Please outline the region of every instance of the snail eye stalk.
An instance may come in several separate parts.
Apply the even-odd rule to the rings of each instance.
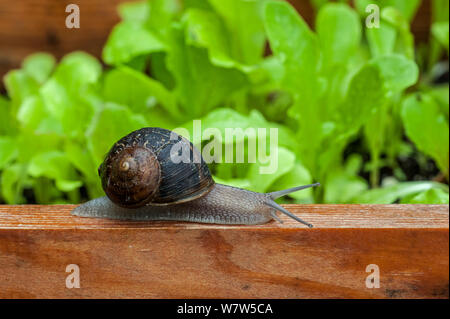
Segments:
[[[269,199],[264,203],[268,206],[271,207],[280,212],[303,224],[304,224],[310,228],[314,227],[313,226],[313,225],[307,222],[296,216],[275,202],[274,199],[276,199],[290,193],[312,187],[318,186],[321,184],[319,183],[315,183],[313,184],[305,185],[274,192],[270,193],[269,194]],[[273,218],[282,223],[282,221],[276,216],[275,212],[272,212],[271,214]]]
[[[320,186],[320,183],[313,183],[315,184],[311,184],[299,186],[287,189],[269,193],[271,199],[276,199],[286,195],[290,193],[305,189],[313,187]]]

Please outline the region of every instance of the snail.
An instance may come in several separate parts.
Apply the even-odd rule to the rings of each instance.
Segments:
[[[313,227],[278,204],[273,200],[292,192],[319,185],[319,183],[301,186],[269,193],[259,193],[230,186],[215,183],[208,167],[198,151],[190,141],[172,131],[161,128],[143,128],[126,135],[113,145],[98,170],[106,196],[91,200],[77,207],[72,211],[73,215],[85,217],[95,217],[126,220],[169,220],[224,224],[262,224],[274,219],[282,223],[275,211],[283,213],[299,222],[311,227]],[[186,149],[188,156],[179,157]]]

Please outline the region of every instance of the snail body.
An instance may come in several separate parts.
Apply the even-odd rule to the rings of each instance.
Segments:
[[[177,204],[161,206],[159,205],[148,205],[132,209],[121,207],[115,204],[106,197],[97,198],[84,204],[75,210],[74,214],[79,216],[90,217],[96,217],[127,220],[169,220],[208,223],[227,224],[260,224],[268,222],[273,218],[271,214],[272,209],[264,205],[265,196],[262,194],[251,192],[246,193],[246,203],[238,202],[243,190],[226,185],[216,184],[211,191],[207,195],[191,201]],[[244,214],[241,212],[248,212]]]
[[[143,128],[127,135],[114,144],[99,168],[99,173],[106,196],[91,200],[75,208],[71,214],[84,217],[96,217],[126,220],[168,220],[224,224],[262,224],[274,219],[281,221],[275,213],[279,211],[308,226],[313,227],[276,203],[275,199],[295,191],[318,185],[318,183],[270,193],[259,193],[215,183],[207,165],[196,148],[189,141],[173,132],[162,128]],[[179,156],[187,150],[188,158]]]

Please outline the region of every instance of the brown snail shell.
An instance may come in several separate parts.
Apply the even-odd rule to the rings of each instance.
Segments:
[[[146,205],[165,205],[190,201],[204,195],[210,191],[215,184],[207,165],[196,148],[186,139],[169,130],[158,128],[142,128],[127,135],[114,144],[99,169],[103,189],[112,202],[123,207],[140,207]],[[189,161],[174,162],[171,157],[175,144],[180,153],[183,148],[188,148],[190,156]]]

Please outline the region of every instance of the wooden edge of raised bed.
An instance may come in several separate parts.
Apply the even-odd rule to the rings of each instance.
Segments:
[[[343,205],[318,205],[310,204],[300,205],[292,204],[283,206],[303,219],[313,224],[315,228],[436,228],[449,229],[449,205],[361,205],[357,204]],[[69,212],[77,205],[0,205],[0,228],[10,229],[15,228],[49,229],[72,228],[172,228],[221,229],[226,228],[263,229],[306,228],[305,226],[284,215],[280,215],[283,224],[274,221],[263,225],[247,226],[235,226],[165,221],[154,221],[144,222],[122,221],[94,218],[88,218],[72,216]]]
[[[74,217],[69,214],[74,205],[20,205],[16,206],[0,206],[0,298],[449,298],[449,205],[285,205],[289,210],[316,226],[311,230],[283,216],[283,225],[276,222],[253,226],[231,226],[170,222],[130,222]],[[80,273],[80,288],[67,288],[66,281],[73,271],[68,265],[76,265]],[[376,280],[370,280],[379,270],[379,288],[373,286]]]

